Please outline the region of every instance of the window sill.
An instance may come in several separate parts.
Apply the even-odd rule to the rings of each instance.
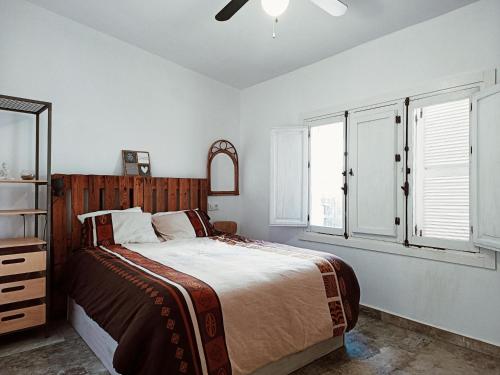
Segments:
[[[482,249],[477,253],[473,253],[454,250],[442,250],[425,247],[420,248],[416,247],[406,247],[402,244],[383,241],[351,237],[347,239],[340,236],[305,231],[299,235],[299,239],[303,241],[329,244],[387,253],[450,263],[458,264],[489,269],[496,269],[496,254],[493,250]]]

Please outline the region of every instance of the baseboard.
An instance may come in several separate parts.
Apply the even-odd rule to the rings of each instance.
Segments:
[[[360,310],[371,317],[397,326],[401,328],[408,329],[420,333],[425,334],[433,338],[452,344],[478,352],[498,358],[500,358],[500,346],[498,346],[475,339],[434,327],[386,312],[365,305],[361,305]]]

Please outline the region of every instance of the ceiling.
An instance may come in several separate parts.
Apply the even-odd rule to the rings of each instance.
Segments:
[[[277,39],[272,39],[272,19],[261,9],[260,0],[251,0],[228,22],[216,22],[215,15],[229,0],[30,0],[30,2],[137,46],[171,61],[237,88],[245,88],[312,63],[381,36],[437,16],[476,1],[469,0],[344,0],[350,7],[343,17],[331,17],[308,0],[292,0],[287,11],[280,18],[277,27]]]

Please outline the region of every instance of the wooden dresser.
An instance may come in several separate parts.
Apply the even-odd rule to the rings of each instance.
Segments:
[[[47,256],[46,251],[39,247],[45,242],[36,238],[23,238],[22,241],[0,240],[0,334],[41,326],[46,324],[46,305],[45,301],[46,293],[46,263]]]
[[[0,217],[12,219],[19,226],[11,233],[0,233],[0,335],[36,327],[48,327],[48,318],[50,290],[50,236],[46,235],[51,232],[51,181],[40,177],[41,163],[45,162],[47,176],[51,176],[51,133],[52,103],[0,95],[0,110],[34,115],[34,132],[35,138],[34,163],[21,166],[29,168],[35,166],[31,176],[27,171],[24,179],[16,176],[12,177],[4,165],[0,178],[0,190],[7,186],[11,194],[20,186],[25,186],[18,195],[7,195],[7,196],[21,197],[27,193],[34,198],[32,202],[27,202],[30,208],[12,209],[7,199],[1,198]],[[41,134],[46,133],[45,157],[41,157],[40,152],[42,139]],[[17,138],[13,141],[22,144],[31,144],[33,140]],[[41,131],[42,122],[47,124],[46,132]],[[42,208],[40,203],[42,194],[46,197]],[[32,189],[25,189],[28,185]]]

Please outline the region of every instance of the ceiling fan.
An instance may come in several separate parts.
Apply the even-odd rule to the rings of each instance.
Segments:
[[[342,16],[347,10],[347,5],[339,0],[309,0],[325,11],[333,16]],[[287,8],[289,4],[289,0],[261,0],[262,6],[265,12],[275,18],[281,15]],[[217,21],[227,21],[246,4],[250,0],[231,0],[215,17]]]

